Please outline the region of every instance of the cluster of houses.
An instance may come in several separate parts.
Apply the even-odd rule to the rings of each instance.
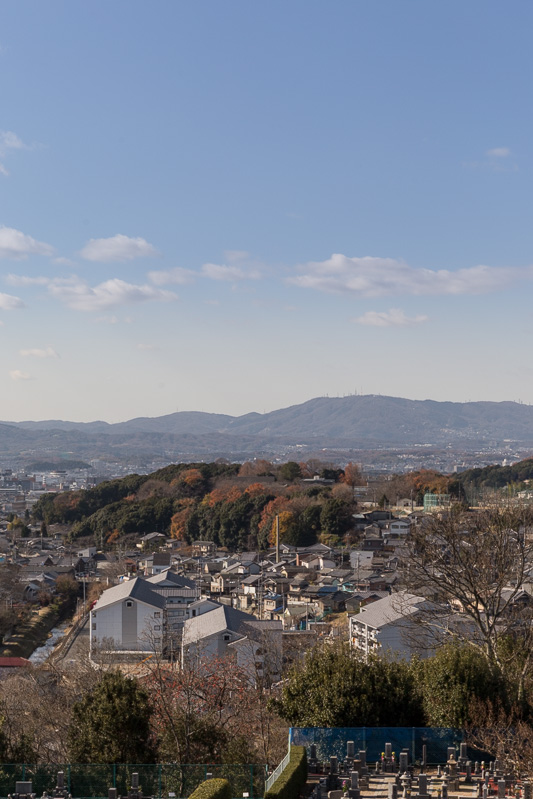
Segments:
[[[146,554],[127,553],[124,562],[131,570],[123,575],[119,583],[106,590],[90,610],[91,651],[103,649],[121,656],[156,650],[169,659],[207,655],[220,656],[232,652],[240,663],[273,680],[279,679],[281,659],[288,657],[287,652],[305,647],[305,642],[320,635],[347,634],[330,623],[342,614],[358,614],[362,607],[388,599],[398,580],[398,567],[411,519],[397,519],[388,511],[372,511],[353,518],[361,534],[359,549],[336,548],[320,543],[304,548],[282,544],[266,553],[251,552],[229,553],[209,541],[196,541],[186,549],[156,533],[144,536],[137,545],[145,550],[159,546],[159,550]]]
[[[106,587],[98,600],[87,608],[91,652],[104,651],[121,660],[157,651],[162,657],[183,662],[189,657],[233,655],[248,671],[274,682],[280,678],[281,663],[312,644],[318,637],[347,637],[351,646],[364,656],[387,650],[407,658],[413,654],[418,621],[427,607],[426,599],[402,592],[399,567],[406,554],[406,540],[412,524],[423,523],[424,514],[406,513],[400,519],[384,509],[354,515],[354,527],[359,533],[357,546],[333,547],[318,543],[304,548],[282,544],[266,552],[232,553],[210,541],[195,541],[189,546],[156,532],[141,536],[132,550],[109,553],[97,551],[95,547],[79,549],[65,543],[60,534],[44,540],[35,537],[14,548],[8,533],[0,534],[0,550],[17,568],[23,602],[40,602],[44,593],[54,594],[58,579],[64,575],[85,584],[95,581]],[[428,644],[425,655],[432,653]]]

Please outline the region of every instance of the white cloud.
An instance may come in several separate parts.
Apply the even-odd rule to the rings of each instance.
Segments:
[[[0,258],[7,258],[17,260],[21,260],[32,254],[51,256],[54,252],[53,247],[43,242],[38,241],[16,229],[3,226],[0,229]]]
[[[13,286],[47,285],[51,282],[51,278],[42,276],[38,277],[34,277],[12,274],[8,274],[5,278],[5,282]]]
[[[202,265],[202,274],[210,279],[220,281],[237,281],[251,279],[256,280],[261,277],[260,273],[255,269],[247,270],[243,268],[235,266],[220,265],[209,263]]]
[[[357,257],[351,258],[341,254],[334,254],[323,262],[310,262],[300,267],[301,274],[287,279],[289,284],[331,293],[350,293],[361,296],[373,297],[389,295],[448,295],[479,294],[501,289],[520,279],[529,280],[533,278],[533,268],[492,267],[483,265],[464,268],[455,271],[445,270],[436,271],[424,268],[413,268],[402,261],[388,258],[370,257]]]
[[[0,131],[0,155],[5,155],[8,151],[13,149],[17,150],[24,149],[28,149],[27,147],[18,136],[18,135],[11,131]]]
[[[13,381],[21,381],[30,380],[33,378],[28,373],[17,370],[13,370],[8,373]]]
[[[30,149],[20,138],[18,135],[11,131],[6,131],[0,130],[0,157],[4,158],[8,156],[10,150]],[[0,174],[1,174],[7,177],[10,173],[3,163],[0,163]]]
[[[493,148],[486,151],[486,155],[489,157],[498,158],[506,158],[510,156],[511,152],[509,148],[505,147],[496,147],[498,148]]]
[[[49,292],[72,309],[84,311],[97,311],[116,306],[153,300],[162,301],[168,301],[178,299],[173,292],[156,289],[151,286],[130,284],[117,278],[110,279],[94,287],[90,286],[84,281],[74,277],[64,280],[56,279],[49,286]]]
[[[89,261],[106,262],[118,262],[131,260],[137,258],[155,256],[159,254],[157,250],[143,238],[131,238],[122,234],[118,234],[112,237],[97,239],[91,239],[83,248],[80,252],[81,257]]]
[[[354,320],[357,323],[362,325],[380,327],[387,327],[396,326],[400,327],[413,326],[427,321],[428,317],[424,315],[418,315],[414,317],[407,317],[403,311],[399,309],[391,309],[387,312],[369,311]]]
[[[185,269],[180,267],[176,267],[168,270],[156,271],[152,271],[148,273],[148,276],[151,281],[157,285],[174,284],[183,285],[191,283],[197,275],[194,271]]]
[[[25,307],[23,301],[18,297],[4,293],[0,293],[0,310],[11,310]]]
[[[149,344],[144,343],[140,343],[138,344],[137,345],[137,349],[141,351],[154,351],[159,349],[157,346]]]
[[[59,358],[58,354],[52,347],[48,347],[45,349],[34,348],[32,349],[23,349],[19,351],[20,355],[24,357],[51,358]]]

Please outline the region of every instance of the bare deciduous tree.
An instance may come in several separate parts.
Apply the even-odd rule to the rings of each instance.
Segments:
[[[508,657],[500,643],[505,638],[519,640],[522,653],[522,668],[519,680],[519,695],[532,662],[533,648],[532,624],[533,611],[531,598],[521,590],[531,568],[533,552],[528,533],[533,517],[532,509],[515,505],[500,505],[481,511],[470,512],[454,508],[442,515],[436,515],[424,524],[412,530],[407,543],[407,551],[403,560],[403,579],[405,587],[414,594],[423,596],[435,603],[441,618],[435,620],[442,633],[461,638],[480,650],[491,664],[504,674],[514,658],[511,647]],[[452,623],[442,624],[443,607],[454,613],[448,616]],[[426,617],[420,613],[420,619],[430,622],[432,613],[430,604]],[[468,623],[462,625],[457,623],[462,619]]]
[[[481,751],[486,752],[501,763],[506,773],[510,773],[519,778],[526,776],[530,778],[533,773],[533,728],[520,717],[520,713],[516,708],[509,711],[496,704],[474,700],[472,704],[470,714],[476,719],[475,724],[469,724],[466,728],[466,739],[469,745]]]

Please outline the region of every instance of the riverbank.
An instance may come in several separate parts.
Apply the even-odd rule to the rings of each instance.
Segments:
[[[33,613],[30,619],[19,624],[10,636],[0,647],[0,657],[21,657],[29,659],[36,649],[45,645],[50,637],[52,629],[69,619],[73,614],[75,607],[72,601],[68,599],[56,604],[52,604]]]

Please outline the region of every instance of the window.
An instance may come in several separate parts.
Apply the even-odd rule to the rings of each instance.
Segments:
[[[154,612],[154,616],[155,618],[159,618],[161,615],[161,613],[159,612]]]
[[[92,630],[96,630],[96,622],[93,622],[92,625]]]
[[[228,634],[224,634],[223,639],[225,641],[230,641],[230,635]]]
[[[161,630],[161,626],[159,625],[155,625],[154,628],[155,631],[159,631]]]
[[[131,607],[129,608],[133,607],[133,602],[131,601],[126,601],[126,607]]]

